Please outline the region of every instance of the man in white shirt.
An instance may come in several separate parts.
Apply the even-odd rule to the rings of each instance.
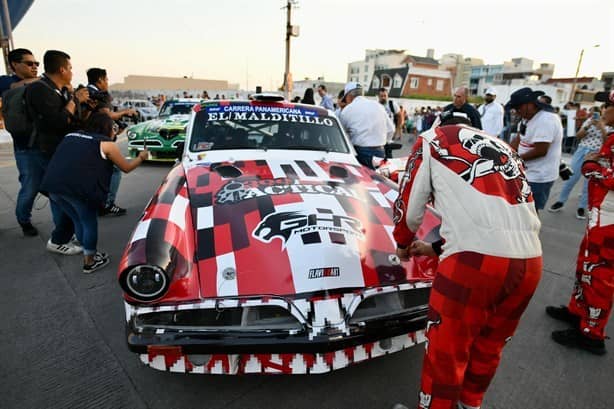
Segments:
[[[484,97],[485,103],[478,108],[478,111],[481,117],[482,129],[490,135],[499,137],[503,129],[504,124],[503,120],[504,114],[503,106],[495,101],[496,97],[496,91],[492,88],[488,88]]]
[[[339,115],[339,119],[345,130],[349,135],[351,143],[353,144],[357,154],[357,160],[366,167],[373,168],[372,160],[374,156],[384,158],[385,154],[384,146],[394,133],[394,126],[391,120],[389,119],[383,106],[375,101],[364,98],[362,87],[357,82],[348,82],[345,87],[343,99],[346,105]]]
[[[534,91],[530,88],[526,87],[513,92],[505,108],[515,109],[519,116],[527,120],[526,131],[511,141],[510,145],[517,150],[519,155],[525,162],[527,180],[531,188],[537,210],[543,209],[548,199],[551,187],[558,176],[559,167],[561,158],[561,147],[563,131],[559,116],[547,109],[548,105],[539,101],[538,97],[545,94],[541,91]]]

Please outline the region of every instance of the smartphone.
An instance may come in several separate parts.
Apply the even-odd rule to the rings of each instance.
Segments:
[[[594,112],[592,118],[594,120],[598,121],[600,118],[600,114],[598,112]]]

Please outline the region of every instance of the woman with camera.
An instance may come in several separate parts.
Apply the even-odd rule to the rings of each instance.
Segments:
[[[614,130],[614,129],[606,125],[600,120],[603,107],[592,107],[592,116],[586,120],[578,131],[576,137],[579,142],[572,158],[570,166],[573,173],[565,182],[563,186],[557,201],[547,209],[551,212],[557,212],[561,211],[575,185],[581,177],[581,167],[586,155],[590,153],[598,152],[602,146],[605,136]],[[576,218],[581,219],[586,219],[586,211],[588,199],[588,181],[584,177],[582,191],[576,212]]]
[[[129,173],[141,164],[148,157],[148,151],[142,151],[137,158],[129,161],[125,159],[114,140],[117,128],[113,120],[105,113],[97,112],[90,115],[83,131],[70,133],[63,138],[49,164],[41,186],[41,191],[48,193],[50,199],[67,214],[74,223],[76,237],[83,247],[84,260],[83,273],[94,272],[109,263],[109,255],[97,251],[97,240],[98,226],[97,221],[98,209],[106,199],[109,189],[109,185],[114,165],[124,172]]]

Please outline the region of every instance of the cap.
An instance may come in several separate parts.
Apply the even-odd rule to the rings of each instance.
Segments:
[[[495,89],[491,87],[492,88],[488,88],[485,93],[487,95],[491,95],[496,96],[497,94]]]
[[[362,88],[360,84],[356,82],[349,82],[345,85],[344,90],[344,95],[346,95],[353,90],[358,88]]]

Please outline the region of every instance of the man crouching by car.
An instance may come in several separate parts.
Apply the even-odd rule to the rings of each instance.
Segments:
[[[427,330],[427,345],[423,365],[419,408],[478,408],[495,373],[505,344],[514,333],[520,318],[531,298],[540,279],[542,267],[542,250],[538,235],[540,224],[522,164],[516,153],[504,142],[470,126],[465,113],[443,112],[440,125],[420,135],[408,160],[400,186],[400,194],[395,204],[394,237],[397,243],[397,255],[405,260],[414,255],[438,255],[440,260],[430,296]],[[414,240],[424,215],[426,204],[431,201],[434,208],[441,216],[441,242],[430,243]]]
[[[90,99],[88,104],[92,112],[101,112],[107,114],[118,124],[120,133],[127,126],[120,120],[125,116],[133,116],[137,115],[136,110],[131,108],[117,111],[113,111],[112,106],[112,98],[109,92],[109,83],[106,70],[101,68],[91,68],[87,70],[88,83],[87,87],[90,95]],[[99,211],[99,215],[103,216],[107,215],[116,216],[121,216],[126,214],[126,209],[116,205],[115,200],[119,187],[121,179],[121,171],[114,165],[108,195],[104,204]]]

